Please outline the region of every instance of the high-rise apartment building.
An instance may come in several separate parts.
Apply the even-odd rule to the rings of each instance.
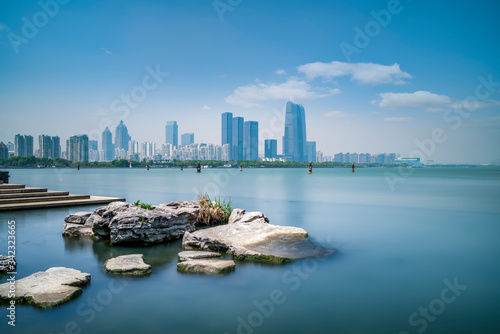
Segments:
[[[40,135],[39,138],[39,158],[46,158],[53,159],[61,157],[61,152],[60,139],[58,136],[54,136]]]
[[[307,161],[305,162],[313,162],[313,163],[317,161],[316,154],[316,142],[314,141],[309,141],[306,143],[307,147]]]
[[[82,135],[78,136],[71,136],[67,142],[68,156],[69,160],[73,162],[80,162],[89,161],[89,141],[87,135]]]
[[[6,145],[2,142],[0,142],[0,158],[7,159],[9,158],[9,151],[7,145]]]
[[[229,112],[227,112],[222,114],[221,119],[221,146],[227,145],[228,143],[231,148],[231,149],[229,153],[229,158],[226,160],[231,160],[232,141],[233,133],[232,135],[233,114]]]
[[[15,156],[33,156],[33,137],[29,135],[23,135],[17,134],[15,137]]]

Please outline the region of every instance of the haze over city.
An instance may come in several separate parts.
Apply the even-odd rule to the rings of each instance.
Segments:
[[[318,150],[327,155],[343,152],[397,152],[406,157],[419,148],[415,141],[431,140],[435,129],[442,129],[441,141],[426,158],[441,163],[489,163],[500,158],[500,76],[498,62],[500,49],[495,36],[499,3],[463,8],[461,3],[420,1],[336,2],[284,2],[240,1],[237,5],[215,6],[217,2],[153,1],[68,2],[45,10],[36,0],[24,3],[4,2],[0,3],[0,141],[12,143],[16,134],[60,136],[62,142],[74,134],[88,134],[92,140],[108,126],[112,131],[123,118],[134,141],[164,143],[166,121],[178,121],[179,133],[195,133],[196,141],[221,145],[221,113],[228,112],[259,123],[259,152],[263,152],[264,139],[276,138],[281,152],[286,100],[303,104],[306,111],[307,141],[316,141]],[[49,12],[47,22],[40,21],[40,11]]]

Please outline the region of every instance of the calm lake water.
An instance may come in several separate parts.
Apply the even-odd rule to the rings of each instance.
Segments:
[[[307,230],[312,241],[336,250],[335,254],[326,258],[311,259],[280,266],[238,262],[235,272],[221,277],[179,274],[176,269],[177,254],[181,249],[180,241],[149,247],[126,248],[108,246],[102,241],[63,238],[61,234],[65,215],[79,211],[93,211],[97,206],[75,207],[0,213],[0,253],[7,253],[7,220],[16,220],[18,279],[55,266],[74,268],[92,274],[91,282],[78,298],[57,308],[43,311],[29,306],[17,306],[16,328],[7,325],[7,311],[3,305],[0,312],[0,332],[38,333],[307,333],[500,333],[500,169],[420,169],[406,170],[375,168],[357,169],[355,174],[349,169],[315,169],[311,176],[306,169],[260,169],[204,169],[200,175],[193,169],[178,170],[174,169],[70,169],[10,170],[11,182],[82,194],[125,197],[129,200],[155,204],[178,200],[193,200],[201,192],[233,201],[233,207],[265,212],[272,224],[298,226]],[[153,266],[153,274],[142,278],[124,278],[106,274],[102,266],[108,258],[129,253],[143,253],[146,261]]]

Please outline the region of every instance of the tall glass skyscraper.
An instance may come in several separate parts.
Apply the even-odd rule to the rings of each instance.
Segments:
[[[229,112],[227,112],[222,114],[221,125],[222,132],[221,133],[221,146],[223,146],[228,143],[231,148],[229,155],[229,160],[231,160],[232,142],[232,130],[233,114]]]
[[[232,120],[232,149],[231,160],[236,161],[243,160],[244,158],[243,152],[244,130],[244,117],[234,117]]]
[[[112,161],[114,157],[114,149],[112,141],[112,135],[110,130],[106,127],[102,134],[102,149],[104,152],[104,160],[107,161]]]
[[[275,139],[269,139],[265,140],[265,158],[274,159],[278,158],[277,157],[277,140]]]
[[[116,148],[128,150],[128,143],[130,142],[131,138],[132,137],[128,134],[128,130],[127,128],[124,124],[122,120],[121,120],[119,124],[116,128],[115,135],[115,150]]]
[[[168,143],[172,144],[174,148],[178,148],[178,126],[176,121],[168,121],[166,125],[166,143]]]
[[[289,101],[286,106],[285,129],[283,139],[283,155],[286,161],[308,162],[307,161],[306,126],[304,106]]]
[[[185,133],[181,135],[181,145],[188,146],[194,143],[194,133]]]
[[[254,121],[248,121],[244,123],[244,159],[251,161],[258,161],[258,122]]]
[[[314,141],[308,141],[307,144],[307,162],[317,162],[316,155],[316,142]]]

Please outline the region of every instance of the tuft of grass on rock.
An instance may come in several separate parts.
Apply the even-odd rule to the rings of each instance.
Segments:
[[[134,205],[142,208],[143,209],[149,210],[153,210],[153,208],[151,204],[149,204],[141,203],[139,199],[138,201],[134,202]]]
[[[200,225],[204,224],[210,226],[210,225],[227,224],[232,211],[232,200],[223,200],[222,202],[220,198],[213,200],[211,200],[208,195],[209,194],[199,195],[200,209],[197,219],[197,223]]]

